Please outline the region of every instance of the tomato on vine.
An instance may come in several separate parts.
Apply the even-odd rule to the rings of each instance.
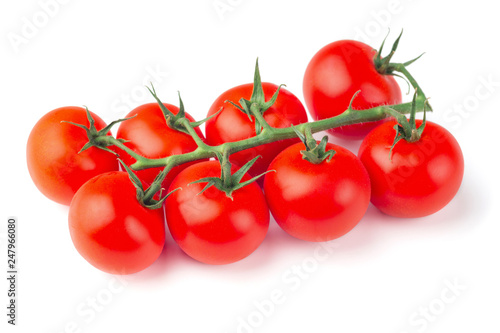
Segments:
[[[355,227],[364,215],[370,202],[370,180],[367,172],[357,157],[348,150],[340,146],[327,142],[327,136],[320,142],[315,141],[310,134],[308,139],[298,132],[304,143],[298,143],[287,148],[276,157],[269,166],[269,170],[275,171],[266,174],[264,184],[265,196],[272,214],[279,226],[289,234],[297,238],[309,241],[328,241],[339,237],[345,234]]]
[[[101,118],[91,112],[87,113],[86,109],[79,107],[61,107],[46,114],[35,124],[28,139],[26,151],[28,170],[35,185],[46,197],[60,204],[69,205],[75,193],[85,182],[97,175],[111,171],[118,170],[118,163],[115,156],[97,147],[90,147],[86,145],[89,140],[88,133],[74,124],[89,128],[94,126],[94,133],[100,132],[104,135],[109,135],[109,128]]]
[[[386,58],[380,58],[381,47],[379,52],[368,45],[358,41],[348,40],[340,40],[327,45],[317,52],[310,61],[305,72],[303,82],[303,91],[306,105],[314,120],[319,120],[339,115],[346,110],[353,95],[360,90],[358,97],[353,104],[353,108],[357,110],[363,110],[382,105],[391,105],[401,103],[402,99],[400,87],[386,67],[390,60],[397,46],[398,38],[393,47],[393,52]],[[361,139],[372,129],[385,120],[374,122],[357,123],[328,130],[329,133],[341,138],[354,139]]]
[[[224,188],[224,184],[215,184],[221,175],[221,167],[218,161],[205,161],[190,166],[177,175],[172,183],[170,189],[182,188],[169,196],[165,203],[166,218],[169,230],[175,241],[186,254],[201,262],[209,264],[226,264],[238,261],[253,253],[264,239],[268,229],[269,221],[269,211],[261,188],[245,173],[248,169],[248,164],[240,169],[233,166],[230,171],[235,173],[229,178],[230,187]]]
[[[130,274],[138,272],[151,265],[161,254],[165,241],[165,225],[162,201],[156,202],[154,207],[145,207],[137,197],[137,190],[142,191],[142,186],[137,178],[137,184],[133,183],[126,172],[116,171],[94,177],[83,185],[75,195],[69,210],[69,230],[74,245],[78,252],[93,266],[105,272],[113,274]]]
[[[409,120],[401,115],[397,121],[390,121],[379,126],[369,133],[362,142],[358,155],[370,175],[372,186],[371,202],[380,210],[389,215],[397,217],[423,217],[437,212],[449,203],[459,190],[464,172],[464,161],[461,149],[453,135],[440,125],[424,120],[416,120],[414,109]]]
[[[209,109],[208,116],[216,115],[206,122],[206,131],[207,143],[211,145],[218,145],[228,142],[233,142],[253,137],[260,133],[265,122],[275,128],[282,128],[307,122],[307,114],[300,100],[289,91],[274,84],[261,81],[258,65],[256,62],[254,83],[240,85],[227,90],[217,98]],[[288,139],[257,146],[232,154],[229,160],[240,166],[257,156],[263,157],[256,161],[250,172],[254,176],[266,171],[269,164],[276,155],[284,149],[297,141],[297,139]]]

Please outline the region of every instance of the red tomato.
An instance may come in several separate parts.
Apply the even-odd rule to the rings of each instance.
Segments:
[[[339,115],[347,109],[353,96],[360,89],[360,94],[355,98],[352,107],[357,110],[369,109],[376,106],[398,104],[402,102],[401,91],[393,76],[380,74],[375,67],[374,60],[377,51],[368,45],[357,41],[341,40],[327,45],[315,54],[308,65],[304,76],[303,85],[304,98],[309,111],[315,120],[323,119]],[[372,129],[383,121],[372,122],[349,125],[329,130],[331,134],[342,138],[361,139]]]
[[[383,212],[389,215],[399,217],[421,217],[435,213],[449,203],[460,187],[464,171],[464,162],[462,153],[459,145],[453,136],[444,128],[427,120],[425,128],[419,141],[410,143],[403,139],[394,146],[390,159],[390,149],[393,143],[396,133],[393,127],[397,124],[394,120],[381,125],[368,134],[361,144],[358,155],[369,173],[372,184],[372,203]],[[423,121],[417,120],[415,125],[420,126]]]
[[[254,252],[264,239],[268,229],[270,215],[264,196],[260,188],[256,183],[252,183],[232,193],[233,201],[226,194],[213,186],[200,194],[206,183],[187,184],[205,177],[219,177],[221,172],[219,161],[204,161],[191,166],[182,171],[171,184],[170,190],[181,187],[182,189],[171,194],[166,200],[165,207],[168,227],[174,239],[184,252],[196,260],[209,264],[228,264],[242,259]],[[242,181],[249,180],[246,175]]]
[[[190,135],[170,128],[166,123],[165,117],[157,103],[149,103],[140,106],[131,111],[126,117],[137,116],[121,123],[117,133],[117,138],[121,139],[130,140],[124,144],[142,156],[149,158],[160,158],[192,152],[197,148],[197,145]],[[141,170],[135,172],[139,178],[147,183],[152,183],[155,178],[163,168],[160,167]],[[168,173],[163,183],[163,187],[167,188],[178,173],[189,165],[197,162],[193,162],[175,167]],[[120,151],[120,156],[127,165],[133,164],[136,160],[128,154]],[[179,108],[174,105],[163,103],[174,114],[179,113]],[[196,127],[196,131],[203,140],[203,135],[200,129]],[[192,117],[186,113],[186,117],[191,121],[194,121]]]
[[[80,150],[88,141],[86,131],[74,125],[61,122],[68,121],[89,126],[85,108],[78,107],[61,107],[46,114],[37,122],[30,134],[27,144],[27,164],[30,175],[37,188],[48,198],[60,204],[69,205],[76,191],[88,180],[97,175],[110,171],[118,170],[118,163],[114,155],[98,148],[92,147],[78,154]],[[106,125],[103,120],[91,112],[97,130],[103,129]]]
[[[294,237],[309,241],[327,241],[340,237],[354,228],[366,212],[370,199],[370,180],[367,172],[357,157],[345,148],[329,143],[326,150],[334,149],[336,153],[330,161],[326,160],[318,164],[314,164],[302,158],[300,151],[306,149],[302,142],[289,147],[277,156],[269,166],[269,170],[276,170],[266,174],[264,184],[264,191],[271,213],[281,228]]]
[[[91,264],[102,271],[113,274],[131,274],[142,270],[151,265],[158,257],[162,251],[165,241],[165,229],[163,209],[150,210],[142,206],[136,198],[136,190],[129,178],[127,173],[118,171],[99,175],[85,183],[75,195],[69,210],[69,227],[72,240],[78,252]]]
[[[244,84],[228,90],[218,97],[212,105],[208,113],[208,116],[218,112],[222,106],[223,109],[220,114],[206,122],[206,127],[207,143],[211,145],[218,145],[228,142],[232,142],[256,136],[255,120],[250,121],[247,115],[229,103],[224,102],[228,100],[238,104],[240,99],[244,98],[249,100],[252,94],[253,84]],[[263,114],[264,118],[272,127],[279,128],[287,127],[301,123],[307,122],[307,115],[305,110],[298,98],[288,91],[281,88],[276,102]],[[248,173],[256,176],[266,171],[269,164],[275,156],[285,148],[298,141],[298,139],[288,139],[267,144],[245,150],[231,155],[230,160],[241,167],[247,162],[259,155],[263,156],[257,160]],[[279,87],[274,84],[263,82],[262,84],[266,102],[269,100]]]

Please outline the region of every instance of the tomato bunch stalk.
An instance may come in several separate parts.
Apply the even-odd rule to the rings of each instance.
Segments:
[[[162,190],[162,182],[173,167],[189,162],[211,158],[216,158],[220,161],[222,168],[221,183],[212,179],[206,180],[230,196],[231,192],[239,188],[244,184],[236,183],[230,172],[231,168],[230,155],[243,150],[286,139],[297,138],[297,132],[312,134],[330,129],[353,124],[369,122],[381,120],[389,116],[406,119],[405,114],[432,110],[425,95],[415,79],[406,68],[409,64],[397,63],[390,63],[389,66],[393,72],[399,72],[405,77],[417,92],[413,101],[395,105],[383,105],[364,110],[353,110],[352,103],[358,94],[354,95],[348,108],[340,115],[321,120],[301,124],[284,128],[275,128],[270,126],[261,114],[272,104],[276,98],[270,100],[258,103],[252,100],[244,100],[241,108],[256,125],[256,136],[235,142],[227,142],[216,146],[208,145],[198,134],[195,129],[209,119],[193,122],[186,118],[183,103],[179,93],[179,101],[180,111],[176,116],[163,104],[153,87],[148,89],[157,102],[163,113],[168,126],[174,129],[191,135],[197,146],[195,150],[189,153],[182,154],[153,159],[142,156],[125,145],[123,140],[105,134],[101,131],[99,136],[89,136],[89,142],[87,146],[94,146],[115,153],[110,147],[114,146],[124,151],[137,161],[129,167],[135,171],[158,167],[164,167],[155,180],[146,191],[142,200],[146,205],[158,193]],[[251,97],[264,96],[258,91],[262,89],[258,61],[255,68],[254,83],[254,92]],[[256,160],[251,160],[244,166],[247,171]],[[129,119],[120,119],[111,123],[108,127],[123,121]],[[253,178],[245,184],[252,182],[262,175]],[[277,98],[279,89],[274,93]],[[226,102],[236,104],[232,100]],[[158,207],[155,202],[154,207]]]

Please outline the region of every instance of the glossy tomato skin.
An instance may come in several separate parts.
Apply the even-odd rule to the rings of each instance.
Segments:
[[[118,170],[118,163],[114,155],[98,148],[92,147],[80,153],[81,148],[89,141],[85,130],[74,125],[61,122],[68,121],[89,126],[85,108],[69,106],[56,109],[43,116],[34,126],[28,139],[26,154],[29,173],[36,187],[48,198],[63,205],[69,205],[75,193],[86,181],[100,174],[111,171]],[[91,112],[97,130],[103,129],[106,125],[103,120]]]
[[[391,121],[381,125],[368,134],[361,144],[358,155],[369,173],[372,184],[372,203],[380,210],[389,215],[397,217],[422,217],[435,213],[448,204],[456,194],[461,184],[464,171],[464,161],[462,152],[458,143],[451,133],[439,125],[428,121],[419,141],[410,143],[402,139],[393,147],[392,158],[389,158],[390,151],[396,132],[394,128],[397,122]],[[421,125],[422,121],[417,119],[417,126]]]
[[[326,160],[319,164],[315,164],[303,159],[300,151],[305,149],[304,143],[298,143],[289,147],[277,156],[270,165],[268,170],[276,170],[265,175],[264,190],[267,201],[272,214],[279,226],[289,234],[299,239],[316,242],[321,241],[328,241],[344,235],[357,225],[365,213],[370,201],[370,180],[367,172],[357,157],[346,149],[328,142],[327,149],[332,149],[337,152],[330,161]]]
[[[224,102],[228,100],[238,104],[241,97],[249,100],[252,94],[253,84],[245,84],[230,89],[219,96],[212,105],[208,113],[208,117],[222,109],[219,115],[207,121],[206,126],[207,143],[211,145],[218,145],[227,142],[232,142],[256,136],[255,122],[249,120],[248,116],[229,103]],[[272,127],[281,128],[302,123],[307,122],[307,115],[305,109],[299,99],[294,95],[285,89],[281,88],[277,99],[273,106],[263,113],[264,118]],[[258,155],[262,156],[255,163],[249,171],[251,175],[256,176],[266,171],[269,164],[275,156],[285,148],[298,141],[298,139],[290,139],[271,143],[248,149],[231,155],[230,160],[240,166],[241,166]],[[265,96],[265,100],[268,101],[279,87],[275,84],[263,82],[263,89]]]
[[[128,140],[125,145],[140,155],[149,158],[160,158],[187,153],[194,151],[198,147],[190,135],[170,128],[167,124],[162,111],[157,103],[149,103],[140,106],[131,111],[125,118],[136,116],[121,123],[118,129],[117,138]],[[135,171],[139,178],[147,183],[152,183],[157,175],[161,172],[163,168],[159,167]],[[197,163],[191,162],[173,168],[167,175],[163,183],[163,187],[167,188],[171,182],[179,172],[191,164]],[[119,150],[120,157],[128,165],[134,164],[135,159],[128,154]],[[175,114],[179,113],[179,108],[170,104],[164,103],[168,110]],[[196,127],[196,131],[202,139],[205,139],[200,129]],[[194,121],[192,117],[186,113],[186,117],[191,121]]]
[[[113,274],[131,274],[142,270],[151,265],[161,253],[165,242],[165,225],[163,209],[150,210],[140,205],[136,198],[136,191],[126,172],[117,171],[99,175],[85,183],[75,195],[69,210],[69,228],[72,240],[78,252],[93,266],[105,272]]]
[[[187,185],[192,182],[205,177],[220,177],[220,164],[216,161],[204,161],[187,168],[180,173],[171,184],[170,191],[176,188],[182,188],[168,197],[165,204],[167,222],[171,235],[184,252],[191,257],[201,262],[216,265],[233,263],[242,259],[254,252],[264,239],[268,229],[270,214],[262,191],[256,183],[252,183],[232,193],[233,201],[224,193],[213,186],[198,196],[207,183]],[[246,177],[242,181],[250,178]]]
[[[357,91],[361,91],[353,102],[353,109],[362,110],[381,105],[387,105],[398,104],[402,102],[401,90],[393,76],[378,73],[374,64],[374,57],[377,51],[368,45],[361,42],[349,40],[340,40],[327,45],[315,54],[309,63],[304,76],[303,85],[303,91],[306,104],[310,113],[315,120],[323,119],[339,115],[347,109],[352,98]],[[338,137],[350,139],[361,139],[372,129],[380,124],[383,121],[355,124],[332,129],[328,132]]]

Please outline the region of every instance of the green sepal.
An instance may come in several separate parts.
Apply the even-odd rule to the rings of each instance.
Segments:
[[[233,185],[242,184],[241,181],[244,176],[258,159],[262,157],[259,155],[246,163],[232,175],[231,180]],[[256,177],[256,179],[261,176],[261,175]],[[241,188],[243,186],[241,186],[237,188]]]
[[[152,210],[161,208],[165,200],[173,193],[182,188],[177,188],[171,191],[166,195],[162,197],[163,188],[160,191],[158,197],[160,198],[159,200],[153,199],[145,200],[146,197],[149,197],[151,193],[149,193],[153,187],[152,185],[145,190],[140,179],[137,176],[122,160],[118,158],[118,160],[127,173],[130,179],[136,190],[136,197],[140,204],[144,207]],[[157,176],[153,183],[160,181]]]
[[[239,110],[247,115],[251,123],[253,120],[250,110],[250,101],[247,100],[243,98],[242,97],[239,101],[239,102],[241,106],[240,106],[233,102],[228,100],[225,102],[228,102]]]
[[[416,98],[418,93],[418,89],[415,89],[414,95],[413,96],[410,114],[410,118],[408,122],[410,126],[412,129],[415,128],[416,110]],[[409,133],[404,133],[407,134],[411,134]]]
[[[212,186],[217,186],[215,187],[220,188],[222,187],[221,184],[216,185],[216,183],[221,182],[223,180],[217,177],[206,177],[192,182],[188,184],[188,185],[200,183],[205,183],[206,181],[207,185],[196,195],[200,195]]]
[[[261,106],[260,111],[263,113],[269,109],[276,101],[278,97],[281,87],[286,86],[285,84],[280,84],[278,87],[278,88],[274,94],[272,95],[270,100],[266,102],[264,102]]]
[[[425,53],[424,51],[422,54],[421,54],[417,57],[411,60],[404,63],[402,64],[406,67],[410,65],[422,57]]]
[[[418,135],[419,139],[421,137],[426,125],[426,106],[428,105],[427,100],[424,103],[423,113],[423,117],[421,125],[419,126],[417,130]]]
[[[115,145],[106,140],[107,135],[113,126],[121,122],[134,118],[137,115],[127,118],[119,119],[112,122],[104,128],[98,131],[95,126],[95,121],[86,106],[84,106],[89,124],[89,128],[81,124],[68,121],[61,121],[61,123],[67,123],[76,126],[85,130],[87,135],[88,141],[80,150],[78,153],[80,153],[92,147],[95,147],[113,154],[118,156],[118,153],[108,148],[109,147]],[[128,141],[122,139],[117,140],[123,143]]]
[[[217,112],[206,118],[199,121],[190,122],[190,123],[193,128],[198,127],[206,122],[211,119],[215,117],[220,114],[220,112],[224,109],[221,107]]]
[[[138,199],[142,199],[144,195],[144,189],[142,185],[142,183],[135,173],[124,163],[122,159],[118,158],[119,163],[120,163],[127,173],[131,181],[136,189],[137,197]]]
[[[352,97],[350,101],[348,106],[347,111],[354,111],[354,108],[353,110],[352,105],[355,99],[361,92],[361,90],[359,90],[355,92]]]
[[[395,146],[400,140],[404,139],[404,136],[400,133],[404,133],[404,129],[398,124],[397,124],[393,127],[396,132],[396,134],[392,145],[389,151],[389,158],[392,162],[392,153]]]
[[[263,103],[265,102],[265,98],[263,89],[262,84],[259,67],[258,64],[258,59],[257,57],[255,67],[254,76],[253,89],[250,101],[258,103]]]

